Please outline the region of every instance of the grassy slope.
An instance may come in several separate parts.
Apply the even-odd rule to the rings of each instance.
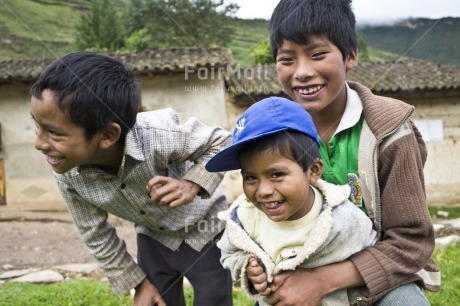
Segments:
[[[238,25],[232,41],[229,45],[229,47],[232,51],[236,60],[239,64],[243,66],[247,66],[252,64],[253,60],[250,54],[253,47],[259,42],[265,39],[268,39],[268,21],[260,19],[251,20],[237,19]]]
[[[78,8],[85,4],[85,1],[40,1],[23,0],[19,1],[15,0],[2,0],[0,3],[0,60],[5,60],[13,58],[50,57],[54,57],[72,51],[73,47],[73,38],[75,30],[75,25],[78,21],[80,13]]]
[[[0,0],[0,61],[15,58],[35,58],[39,57],[50,58],[56,57],[75,50],[74,45],[75,25],[79,22],[79,17],[83,11],[88,9],[90,0],[68,0],[64,1],[54,0]],[[228,46],[232,51],[237,62],[243,66],[251,65],[253,60],[250,54],[253,47],[259,42],[268,37],[268,21],[260,19],[252,20],[236,19],[238,24],[233,39]],[[384,52],[370,48],[371,60],[376,60],[387,58],[389,53]]]

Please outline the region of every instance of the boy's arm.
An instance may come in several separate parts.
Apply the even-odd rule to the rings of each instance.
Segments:
[[[211,195],[223,179],[223,173],[210,173],[205,169],[205,165],[209,159],[229,145],[231,141],[230,133],[219,127],[209,127],[194,119],[189,119],[184,126],[186,132],[185,135],[187,139],[185,146],[185,150],[189,155],[189,160],[193,162],[192,166],[182,179],[192,182],[202,187],[202,188],[198,195],[206,198]]]
[[[221,238],[217,243],[217,247],[221,250],[221,256],[220,261],[223,267],[231,272],[231,275],[234,282],[239,281],[241,273],[243,269],[250,256],[243,251],[237,248],[229,241],[228,234],[228,230],[226,227]]]
[[[165,205],[171,208],[177,207],[188,204],[193,201],[200,191],[202,187],[190,181],[184,180],[179,180],[168,177],[160,176],[154,176],[147,184],[147,188],[149,191],[149,195],[152,201],[161,205]]]
[[[255,300],[261,296],[258,296],[258,292],[253,290],[254,288],[251,283],[246,272],[250,259],[255,257],[254,255],[237,248],[229,241],[228,234],[228,228],[226,228],[221,238],[218,242],[217,245],[221,252],[221,257],[220,261],[223,267],[231,272],[231,275],[234,282],[240,283],[241,287],[246,294],[250,297]]]
[[[369,290],[369,295],[378,298],[383,296],[391,290],[398,286],[415,280],[415,274],[425,267],[430,259],[435,245],[435,239],[432,221],[427,209],[424,185],[423,166],[426,159],[426,149],[420,135],[415,131],[389,145],[380,155],[379,164],[379,180],[381,199],[382,238],[375,246],[351,257],[352,261],[358,269],[363,277]]]
[[[151,140],[151,145],[157,147],[154,156],[156,166],[162,166],[168,169],[170,177],[186,180],[202,187],[197,196],[208,197],[212,194],[222,181],[224,173],[211,173],[205,170],[205,165],[208,160],[221,150],[229,145],[231,140],[230,133],[221,127],[213,126],[207,126],[195,118],[191,118],[182,125],[179,124],[179,119],[177,113],[170,109],[164,111],[164,117],[161,123],[161,128],[157,128]],[[175,176],[171,171],[175,171],[174,164],[181,164],[188,161],[193,163],[186,173],[180,177]],[[158,145],[158,139],[161,139],[161,145]],[[149,146],[148,142],[145,146]]]
[[[124,241],[117,236],[115,228],[107,221],[108,213],[88,203],[78,195],[73,187],[66,183],[61,175],[57,179],[58,185],[65,200],[68,208],[73,220],[79,231],[83,241],[104,272],[105,276],[110,280],[113,290],[117,294],[127,294],[133,288],[140,284],[146,276],[127,251]]]

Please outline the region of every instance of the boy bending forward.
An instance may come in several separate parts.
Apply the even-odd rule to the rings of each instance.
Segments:
[[[223,223],[217,220],[216,214],[227,207],[223,190],[217,188],[222,179],[222,175],[212,175],[204,169],[204,163],[227,144],[228,133],[221,129],[208,127],[193,118],[180,126],[177,114],[172,109],[167,109],[137,114],[140,97],[139,85],[122,63],[110,57],[90,52],[75,52],[58,59],[45,69],[32,89],[31,113],[36,125],[35,147],[43,153],[54,172],[60,190],[84,242],[103,270],[117,293],[125,293],[136,287],[134,305],[185,306],[182,284],[184,274],[195,288],[195,305],[232,305],[231,277],[219,264],[220,252],[213,242],[223,229]],[[135,223],[138,236],[138,265],[128,253],[125,244],[117,235],[114,227],[106,221],[109,213]],[[198,223],[207,225],[198,227]]]

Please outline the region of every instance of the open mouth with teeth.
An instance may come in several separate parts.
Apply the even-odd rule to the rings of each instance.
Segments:
[[[259,202],[259,204],[265,212],[271,214],[279,212],[286,203],[285,201],[274,201],[270,202]]]
[[[309,88],[304,88],[296,87],[296,89],[300,94],[307,95],[311,95],[316,93],[321,90],[324,86],[322,85],[316,85],[318,86],[307,87]]]
[[[52,166],[56,166],[60,164],[61,163],[63,159],[62,157],[58,157],[46,156],[46,159],[48,163]]]

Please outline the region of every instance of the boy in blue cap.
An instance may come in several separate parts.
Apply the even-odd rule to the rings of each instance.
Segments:
[[[352,201],[365,211],[373,222],[379,238],[375,245],[353,255],[348,260],[316,269],[299,269],[293,274],[280,275],[274,279],[273,293],[268,299],[269,303],[279,305],[296,305],[307,296],[313,305],[330,292],[338,289],[362,286],[362,293],[366,296],[368,304],[416,306],[429,304],[421,289],[440,290],[440,272],[431,257],[435,244],[434,230],[427,206],[424,185],[423,167],[427,156],[427,151],[420,133],[409,118],[415,109],[411,106],[398,100],[374,95],[369,89],[358,83],[345,81],[347,71],[357,66],[358,44],[355,29],[355,20],[350,0],[281,0],[275,9],[270,20],[270,40],[279,80],[284,90],[290,98],[301,105],[312,117],[321,139],[320,151],[324,164],[323,179],[334,184],[350,184],[354,190]],[[327,282],[317,281],[326,278]],[[298,292],[294,297],[292,291]]]
[[[299,104],[280,97],[270,97],[254,104],[240,116],[233,132],[232,144],[214,156],[206,165],[207,171],[216,172],[241,169],[244,194],[237,199],[228,210],[219,214],[219,218],[226,221],[226,229],[218,245],[222,253],[221,262],[224,267],[230,270],[234,281],[241,280],[241,285],[252,298],[259,300],[259,305],[266,305],[263,298],[271,293],[269,285],[275,275],[283,271],[292,271],[299,267],[310,268],[345,260],[352,254],[362,250],[375,242],[376,234],[368,217],[348,200],[351,188],[347,185],[339,186],[328,183],[320,179],[323,167],[319,152],[319,142],[316,129],[310,116]],[[349,297],[345,289],[325,296],[322,301],[323,305],[349,305]]]
[[[219,127],[207,127],[193,117],[180,125],[177,113],[170,109],[139,113],[140,86],[131,73],[120,61],[108,56],[92,52],[83,51],[68,54],[54,61],[43,71],[31,90],[31,114],[36,126],[35,148],[45,154],[47,163],[52,167],[60,190],[84,242],[108,278],[115,293],[124,294],[135,288],[134,305],[185,306],[183,280],[184,274],[194,287],[194,305],[232,305],[232,286],[230,273],[220,266],[220,252],[215,243],[224,228],[223,222],[217,219],[217,213],[228,208],[222,188],[218,188],[222,178],[222,174],[211,174],[204,169],[205,161],[228,144],[229,133]],[[127,251],[124,241],[119,238],[114,227],[107,221],[110,213],[135,224],[137,235],[137,264]]]

